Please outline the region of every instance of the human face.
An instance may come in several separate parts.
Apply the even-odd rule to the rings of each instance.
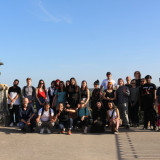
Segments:
[[[136,81],[132,81],[131,83],[132,87],[135,87],[136,85]]]
[[[84,80],[82,83],[82,87],[84,88],[88,85],[87,84]]]
[[[151,83],[151,78],[147,78],[149,79],[146,79],[147,83]]]
[[[107,74],[107,78],[110,80],[112,75],[111,74]]]
[[[126,79],[127,82],[130,82],[131,81],[131,77],[128,76]]]
[[[108,89],[112,89],[113,85],[109,83],[108,85]]]
[[[124,85],[123,80],[119,80],[118,82],[119,86],[123,86]]]
[[[59,106],[59,110],[62,111],[64,107],[62,103],[60,103]]]
[[[31,80],[28,80],[27,83],[28,86],[31,86]]]
[[[44,82],[42,81],[40,81],[40,86],[43,86],[44,84]]]
[[[100,109],[101,107],[101,103],[99,102],[97,102],[97,108]]]
[[[84,101],[81,101],[80,106],[82,109],[84,106]]]
[[[109,110],[110,109],[114,108],[113,107],[113,104],[112,103],[108,103]]]
[[[73,78],[71,81],[72,86],[73,85],[75,85],[75,80]]]
[[[46,104],[45,107],[44,107],[46,111],[48,111],[50,107],[50,105],[48,104]]]
[[[134,76],[135,76],[135,79],[139,79],[140,77],[139,73],[137,71]]]
[[[95,84],[94,83],[94,88],[99,88],[99,85]]]
[[[18,81],[14,81],[13,85],[14,83],[14,86],[18,86],[19,82]]]
[[[63,88],[63,83],[60,83],[60,88]]]
[[[144,85],[146,82],[146,80],[144,79],[141,80],[141,85]]]
[[[26,107],[27,106],[29,102],[28,98],[24,98],[23,101],[23,105]]]

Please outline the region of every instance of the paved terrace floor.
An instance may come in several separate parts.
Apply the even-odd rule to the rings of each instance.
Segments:
[[[83,134],[76,132],[69,136],[67,135],[62,135],[55,133],[48,135],[49,134],[28,133],[27,134],[23,133],[17,128],[4,127],[0,127],[0,160],[32,160],[30,159],[39,160],[85,160],[136,160],[140,159],[147,160],[160,160],[160,132],[155,132],[148,130],[141,130],[142,127],[138,128],[131,128],[129,131],[122,128],[120,128],[120,133],[117,135],[111,134],[108,129],[104,134]]]

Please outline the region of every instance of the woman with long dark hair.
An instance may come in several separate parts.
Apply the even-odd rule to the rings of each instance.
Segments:
[[[44,81],[41,79],[40,81],[39,79],[38,87],[36,89],[36,101],[37,99],[36,106],[37,112],[38,112],[40,108],[44,107],[44,105],[47,99],[47,95],[46,97],[47,93],[46,95],[47,92]]]
[[[136,87],[140,87],[141,85],[141,75],[140,71],[136,71],[135,70],[134,75],[136,82]]]
[[[63,103],[64,107],[66,103],[66,89],[65,85],[63,81],[60,81],[58,91],[57,89],[56,94],[53,100],[52,106],[53,108],[55,103],[56,105],[55,111],[56,110],[57,112],[58,108],[58,105],[61,103]]]
[[[84,102],[84,104],[86,107],[90,107],[89,106],[90,92],[87,86],[87,83],[84,79],[81,84],[81,98]]]
[[[69,107],[75,109],[77,108],[79,103],[80,103],[81,97],[80,87],[78,86],[75,78],[71,78],[70,81],[70,86],[68,87],[67,94],[67,102]]]

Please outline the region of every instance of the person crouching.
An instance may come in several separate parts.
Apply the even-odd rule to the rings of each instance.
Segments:
[[[118,131],[120,123],[120,117],[118,107],[116,110],[113,102],[108,102],[109,111],[108,109],[107,113],[107,117],[109,122],[109,126],[110,126],[112,132],[116,134],[118,133]]]
[[[51,133],[52,130],[55,123],[54,124],[55,120],[54,117],[54,113],[53,109],[51,109],[49,104],[47,103],[45,103],[44,107],[39,110],[38,114],[38,118],[36,120],[38,129],[40,130],[40,134],[43,134],[46,128],[47,133]]]

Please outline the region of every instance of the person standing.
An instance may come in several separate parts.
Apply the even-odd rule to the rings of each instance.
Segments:
[[[54,104],[56,104],[55,109],[56,114],[58,110],[58,105],[61,103],[63,103],[64,107],[66,104],[66,89],[65,85],[63,81],[60,81],[59,85],[60,85],[58,90],[56,90],[54,100],[53,98],[52,109],[54,106]]]
[[[128,113],[128,105],[130,93],[129,89],[124,84],[124,82],[122,78],[119,78],[118,81],[119,88],[117,89],[116,93],[118,108],[120,113],[120,117],[122,118],[123,125],[127,126],[126,127],[126,129],[129,129],[130,128],[129,124]]]
[[[68,88],[67,94],[67,98],[68,106],[73,109],[77,108],[79,103],[80,103],[81,98],[81,94],[80,87],[78,86],[75,78],[71,78],[70,81],[70,86]]]
[[[131,82],[131,77],[129,76],[126,77],[126,82],[128,82],[124,85],[126,86],[130,89],[132,87]]]
[[[113,90],[113,86],[112,82],[108,82],[107,88],[108,89],[104,90],[103,95],[103,105],[107,111],[109,109],[108,104],[108,102],[115,102],[116,98],[116,92],[117,91]]]
[[[10,126],[11,128],[14,124],[14,115],[15,113],[15,118],[16,124],[18,127],[19,119],[19,108],[20,102],[21,88],[17,85],[19,84],[19,80],[17,79],[15,79],[13,83],[13,86],[9,88],[8,93],[8,105],[10,116]]]
[[[39,83],[37,88],[36,89],[36,97],[37,101],[36,104],[37,114],[39,110],[39,109],[43,107],[47,99],[46,93],[47,93],[44,81],[42,80],[43,79],[39,80]]]
[[[156,113],[155,109],[156,95],[156,85],[152,83],[151,82],[152,77],[149,75],[148,74],[145,78],[146,80],[146,84],[143,85],[142,90],[144,97],[144,129],[147,129],[149,120],[151,124],[153,126],[153,130],[156,130]]]
[[[134,78],[131,82],[132,88],[130,88],[130,97],[129,101],[130,99],[131,114],[131,123],[134,127],[138,127],[139,125],[139,118],[138,114],[139,108],[139,87],[136,87],[136,81]]]
[[[55,81],[52,81],[51,84],[52,85],[48,88],[47,93],[47,100],[51,107],[52,105],[55,94]]]
[[[32,86],[31,85],[32,79],[30,78],[28,78],[26,79],[27,85],[23,87],[22,94],[23,94],[23,98],[28,98],[29,102],[29,104],[33,106],[34,108],[34,102],[36,93],[35,92],[35,88]]]
[[[106,75],[107,77],[108,78],[103,80],[100,88],[101,91],[103,87],[105,91],[106,88],[107,89],[108,82],[112,82],[114,89],[117,89],[117,85],[115,81],[111,78],[112,76],[111,72],[107,72]]]
[[[140,71],[136,71],[135,70],[134,75],[136,82],[136,87],[140,87],[141,83],[141,75]]]
[[[94,90],[92,91],[91,102],[91,109],[94,110],[92,109],[96,108],[97,102],[100,102],[101,100],[102,93],[99,87],[99,80],[96,80],[94,83]]]
[[[90,93],[90,92],[87,86],[87,83],[84,79],[81,84],[81,100],[83,100],[84,101],[84,105],[87,107],[89,107]]]
[[[130,89],[132,88],[131,81],[131,77],[129,76],[126,77],[126,82],[128,82],[124,85]],[[128,107],[128,113],[129,123],[132,127],[131,120],[131,116],[132,112],[131,114],[132,110],[131,112],[131,106],[129,102]],[[130,102],[130,97],[129,96],[129,100]]]

